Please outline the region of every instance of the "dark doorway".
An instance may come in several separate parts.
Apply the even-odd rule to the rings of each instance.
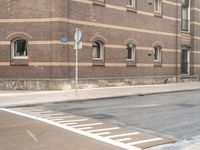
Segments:
[[[188,70],[189,61],[188,60],[188,50],[182,50],[181,53],[181,74],[188,74],[189,71]]]

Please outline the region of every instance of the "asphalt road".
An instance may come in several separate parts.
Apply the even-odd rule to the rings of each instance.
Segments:
[[[194,90],[196,91],[181,92],[161,94],[150,95],[142,96],[133,96],[111,99],[84,101],[71,102],[55,103],[44,104],[44,106],[57,111],[66,112],[72,113],[84,116],[96,118],[104,121],[119,124],[129,128],[138,129],[144,131],[150,132],[161,136],[173,138],[177,140],[187,140],[193,137],[200,135],[200,90]]]

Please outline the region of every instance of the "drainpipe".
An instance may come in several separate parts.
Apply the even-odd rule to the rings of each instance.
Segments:
[[[179,36],[178,35],[179,29],[178,16],[179,18],[178,13],[178,9],[179,11],[178,7],[179,9],[178,4],[179,0],[176,0],[176,82],[178,82],[178,50],[179,38],[178,40]]]

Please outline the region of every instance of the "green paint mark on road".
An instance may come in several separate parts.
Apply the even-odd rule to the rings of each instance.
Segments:
[[[36,137],[31,131],[28,130],[26,131],[29,136],[36,142],[38,142],[38,139]]]

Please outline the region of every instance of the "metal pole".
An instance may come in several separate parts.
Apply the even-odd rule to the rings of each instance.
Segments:
[[[76,60],[75,73],[75,77],[76,91],[76,96],[78,96],[78,44],[76,41]]]

